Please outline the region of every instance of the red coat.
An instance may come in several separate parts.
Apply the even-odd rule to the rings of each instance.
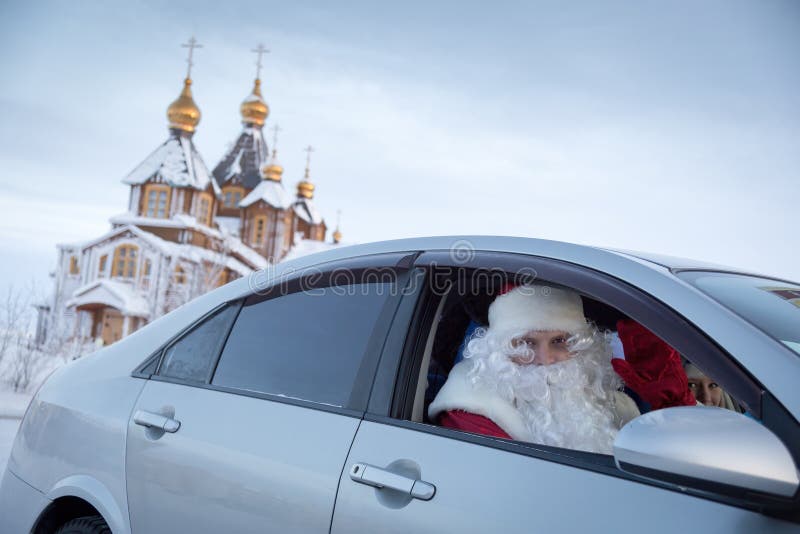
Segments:
[[[439,424],[443,427],[484,435],[508,439],[514,439],[491,420],[483,416],[461,410],[451,410],[443,413],[439,419]]]

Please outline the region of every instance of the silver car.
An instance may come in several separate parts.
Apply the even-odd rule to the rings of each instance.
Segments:
[[[800,423],[800,284],[695,262],[532,239],[495,237],[442,237],[385,242],[339,249],[295,260],[231,283],[185,305],[126,338],[53,374],[35,396],[21,424],[0,488],[0,532],[71,533],[248,532],[315,533],[384,532],[633,532],[798,532],[800,528]],[[579,291],[590,319],[611,330],[617,317],[639,321],[712,377],[735,402],[736,410],[697,407],[662,409],[639,416],[618,432],[613,457],[444,429],[426,417],[426,407],[445,378],[472,321],[479,324],[498,284],[534,280]]]

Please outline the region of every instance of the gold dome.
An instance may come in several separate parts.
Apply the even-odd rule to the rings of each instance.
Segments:
[[[297,195],[304,198],[308,199],[312,199],[315,187],[311,182],[305,179],[298,183],[297,190]]]
[[[340,243],[342,238],[342,234],[338,227],[337,227],[333,233],[332,238],[333,236],[333,242],[336,244]]]
[[[267,180],[271,180],[277,182],[281,182],[284,169],[276,160],[276,150],[273,150],[272,158],[271,163],[262,167],[262,173],[263,179]]]
[[[263,126],[269,113],[269,108],[263,99],[260,88],[260,79],[256,78],[252,93],[243,101],[240,107],[241,116],[244,123],[254,125],[259,127]]]
[[[201,118],[201,114],[200,110],[193,99],[191,89],[192,80],[187,77],[184,82],[184,87],[178,98],[169,105],[167,112],[167,116],[169,123],[169,127],[175,129],[190,133],[194,132]]]

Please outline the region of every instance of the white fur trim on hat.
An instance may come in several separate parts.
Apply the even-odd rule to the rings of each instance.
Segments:
[[[572,291],[540,285],[525,285],[516,287],[508,292],[497,297],[490,305],[488,315],[490,328],[502,331],[564,331],[568,333],[575,333],[587,325],[580,296]]]

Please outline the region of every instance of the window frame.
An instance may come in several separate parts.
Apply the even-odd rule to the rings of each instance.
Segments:
[[[169,218],[170,213],[171,195],[171,187],[165,184],[157,183],[150,183],[145,186],[143,198],[143,216],[146,217],[160,219],[164,219]],[[165,193],[165,197],[164,212],[163,216],[159,216],[158,209],[159,193]],[[149,215],[150,203],[150,195],[151,191],[156,193],[153,206],[153,214]]]
[[[113,259],[111,267],[111,278],[120,278],[126,280],[135,280],[137,275],[139,262],[141,258],[139,254],[140,248],[138,245],[130,243],[124,243],[116,246],[114,249]],[[130,276],[126,276],[131,256],[130,251],[135,251],[134,259]],[[119,262],[121,259],[124,263],[122,271],[119,270]],[[124,259],[120,253],[123,249],[126,251]]]
[[[703,489],[688,488],[679,481],[646,480],[617,469],[612,456],[508,440],[470,433],[410,420],[410,408],[413,404],[416,387],[415,377],[420,376],[421,352],[432,325],[431,309],[435,309],[442,296],[431,296],[430,286],[431,274],[436,267],[449,267],[503,271],[507,273],[535,271],[537,279],[572,288],[589,297],[609,305],[641,323],[674,346],[679,352],[696,356],[693,360],[715,375],[729,389],[735,389],[738,400],[747,400],[751,412],[768,428],[787,443],[800,442],[800,427],[782,405],[753,377],[700,330],[677,312],[634,286],[601,272],[565,261],[525,254],[476,251],[471,259],[464,261],[452,258],[450,251],[427,251],[415,261],[416,271],[422,272],[424,290],[413,298],[407,298],[401,303],[382,355],[365,420],[435,435],[588,470],[748,509],[762,511],[763,507],[749,499],[746,489],[735,495]],[[796,451],[792,451],[796,465],[800,465]],[[800,491],[792,501],[800,503]],[[785,506],[787,501],[779,500],[777,505]]]
[[[312,266],[279,280],[278,284],[270,284],[259,291],[234,300],[222,303],[203,315],[183,329],[152,354],[131,373],[132,377],[165,382],[282,403],[360,418],[365,412],[388,331],[392,325],[397,308],[403,295],[399,288],[405,287],[413,260],[417,253],[403,252],[365,256]],[[231,332],[246,301],[253,303],[298,292],[302,288],[330,287],[340,273],[346,272],[361,276],[375,270],[394,272],[394,288],[390,292],[369,337],[366,350],[347,405],[342,407],[272,394],[220,386],[211,383]],[[171,346],[225,307],[230,305],[239,306],[225,336],[225,340],[216,354],[209,374],[204,382],[194,382],[158,375],[164,355]]]

